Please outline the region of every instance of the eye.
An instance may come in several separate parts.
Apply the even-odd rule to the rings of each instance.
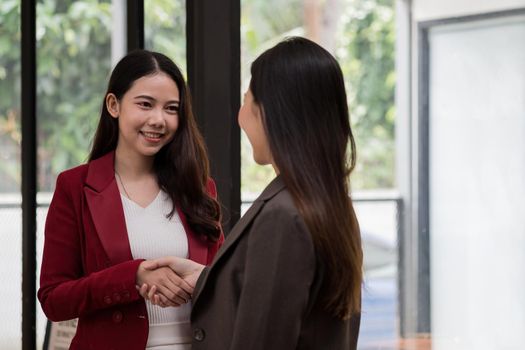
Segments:
[[[166,108],[169,113],[176,114],[178,113],[180,108],[179,107],[178,105],[170,105],[166,107]]]
[[[138,104],[136,105],[138,105],[143,108],[151,108],[152,105],[151,104],[149,101],[140,101],[136,103]]]

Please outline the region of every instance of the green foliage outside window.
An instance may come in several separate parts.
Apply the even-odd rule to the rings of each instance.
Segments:
[[[337,22],[333,29],[328,28],[324,39],[321,27],[320,38],[312,38],[325,47],[330,46],[330,38],[336,38],[332,52],[338,60],[344,73],[352,125],[356,140],[358,161],[356,169],[352,176],[352,188],[357,189],[390,188],[395,187],[394,174],[394,143],[395,109],[394,100],[395,78],[394,47],[395,41],[394,0],[243,0],[241,28],[242,40],[243,88],[247,88],[249,81],[249,65],[257,55],[283,38],[292,35],[303,35],[309,37],[311,32],[308,27],[315,27],[315,23],[308,23],[312,20],[305,14],[307,5],[317,6],[314,10],[320,18],[320,27],[327,23],[326,18]],[[243,191],[259,192],[273,175],[271,168],[257,167],[250,158],[249,145],[243,144],[243,174]],[[244,164],[251,164],[245,171]]]
[[[111,65],[111,43],[112,17],[110,0],[42,0],[37,4],[37,91],[38,95],[39,191],[52,190],[57,172],[85,162],[97,121]],[[319,0],[319,11],[334,16],[331,3],[338,2],[337,26],[332,34],[337,39],[333,51],[340,63],[345,75],[351,116],[358,148],[358,166],[353,176],[353,189],[394,187],[394,88],[395,84],[394,63],[394,0]],[[0,192],[18,192],[20,187],[20,0],[1,0],[0,8]],[[308,24],[301,9],[305,6],[306,0],[242,0],[242,16],[241,20],[243,85],[244,90],[249,82],[248,65],[261,52],[287,35],[307,35]],[[146,2],[146,47],[169,55],[185,70],[185,38],[184,1],[151,0]],[[259,192],[274,174],[270,167],[259,167],[252,162],[248,140],[242,139],[243,192]]]

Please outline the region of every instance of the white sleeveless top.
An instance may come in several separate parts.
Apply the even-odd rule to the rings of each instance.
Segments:
[[[180,218],[176,212],[170,220],[166,217],[172,209],[172,201],[162,189],[157,196],[147,207],[143,208],[128,198],[121,194],[126,224],[133,259],[153,259],[166,256],[175,256],[188,258],[188,239]],[[163,308],[153,305],[146,300],[149,323],[149,334],[146,349],[157,350],[191,350],[191,327],[190,322],[191,302],[179,307],[173,307]]]

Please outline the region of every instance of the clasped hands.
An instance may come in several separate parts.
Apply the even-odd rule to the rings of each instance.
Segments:
[[[190,300],[197,281],[201,273],[205,266],[197,263],[191,260],[177,257],[164,257],[159,259],[143,261],[139,266],[136,279],[137,289],[140,295],[146,300],[150,300],[152,304],[164,307],[175,307],[186,303]]]

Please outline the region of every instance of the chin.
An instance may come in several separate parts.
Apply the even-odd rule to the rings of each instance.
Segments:
[[[149,157],[155,156],[162,148],[149,148],[147,149],[142,149],[140,153],[144,156]]]
[[[267,165],[271,163],[269,161],[265,159],[261,159],[255,156],[254,157],[254,161],[259,165]]]

